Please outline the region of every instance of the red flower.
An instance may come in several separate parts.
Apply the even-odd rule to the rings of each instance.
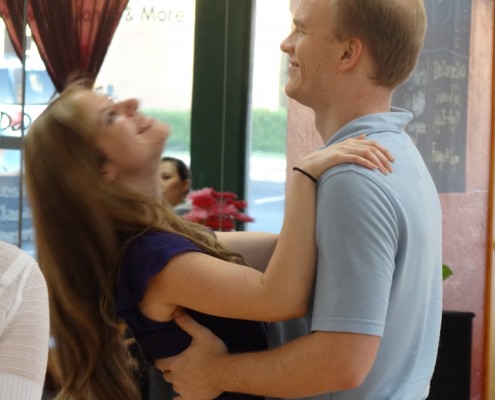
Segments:
[[[227,231],[235,229],[235,221],[246,222],[252,222],[255,220],[240,210],[247,208],[247,202],[240,200],[235,200],[238,196],[232,192],[217,192],[211,188],[205,188],[189,193],[188,198],[192,204],[192,210],[188,213],[184,215],[185,219],[205,225],[215,230],[220,230]]]
[[[243,200],[236,200],[238,201],[234,201],[233,204],[239,209],[243,209],[247,207],[247,202]]]
[[[238,196],[234,193],[232,192],[213,192],[213,194],[216,198],[221,199],[227,200],[227,201],[235,199]]]
[[[205,188],[200,190],[191,192],[188,196],[194,206],[201,208],[206,209],[213,206],[217,203],[214,193],[213,189],[209,188]]]
[[[186,219],[195,222],[199,222],[207,219],[208,217],[208,212],[205,210],[197,208],[193,208],[193,209],[184,215],[182,216]]]
[[[215,230],[220,231],[229,231],[234,229],[234,223],[233,219],[228,217],[228,216],[219,217],[215,216],[211,216],[205,221],[205,225]]]
[[[246,214],[240,212],[235,215],[235,219],[242,222],[254,222],[254,219]]]

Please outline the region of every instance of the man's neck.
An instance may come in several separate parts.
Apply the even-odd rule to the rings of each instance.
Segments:
[[[392,89],[374,86],[372,90],[365,91],[353,96],[348,92],[347,98],[343,98],[336,102],[334,106],[328,106],[321,109],[314,109],[315,113],[315,125],[324,143],[327,143],[330,138],[339,130],[348,123],[360,117],[372,114],[386,112],[390,111],[391,105]]]

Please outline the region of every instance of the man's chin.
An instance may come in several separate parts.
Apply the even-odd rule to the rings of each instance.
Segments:
[[[285,88],[285,92],[288,97],[291,98],[295,100],[297,100],[297,87],[296,89],[295,85],[291,85],[290,81],[286,84]]]
[[[301,95],[300,91],[293,89],[295,90],[291,90],[286,87],[285,90],[286,95],[291,99],[301,104],[302,105],[309,107],[309,104],[304,100],[304,96]]]

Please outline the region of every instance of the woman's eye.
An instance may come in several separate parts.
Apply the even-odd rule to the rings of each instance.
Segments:
[[[118,113],[114,111],[112,111],[107,114],[107,123],[110,124],[114,123],[118,115]]]

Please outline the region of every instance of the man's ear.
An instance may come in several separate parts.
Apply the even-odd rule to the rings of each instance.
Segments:
[[[103,179],[108,182],[111,182],[115,180],[117,176],[117,171],[114,165],[108,162],[105,162],[102,167],[100,171],[100,174]]]
[[[361,57],[363,52],[363,45],[362,41],[358,38],[352,38],[345,40],[341,57],[340,67],[339,68],[341,72],[345,72],[353,68],[357,64]]]

